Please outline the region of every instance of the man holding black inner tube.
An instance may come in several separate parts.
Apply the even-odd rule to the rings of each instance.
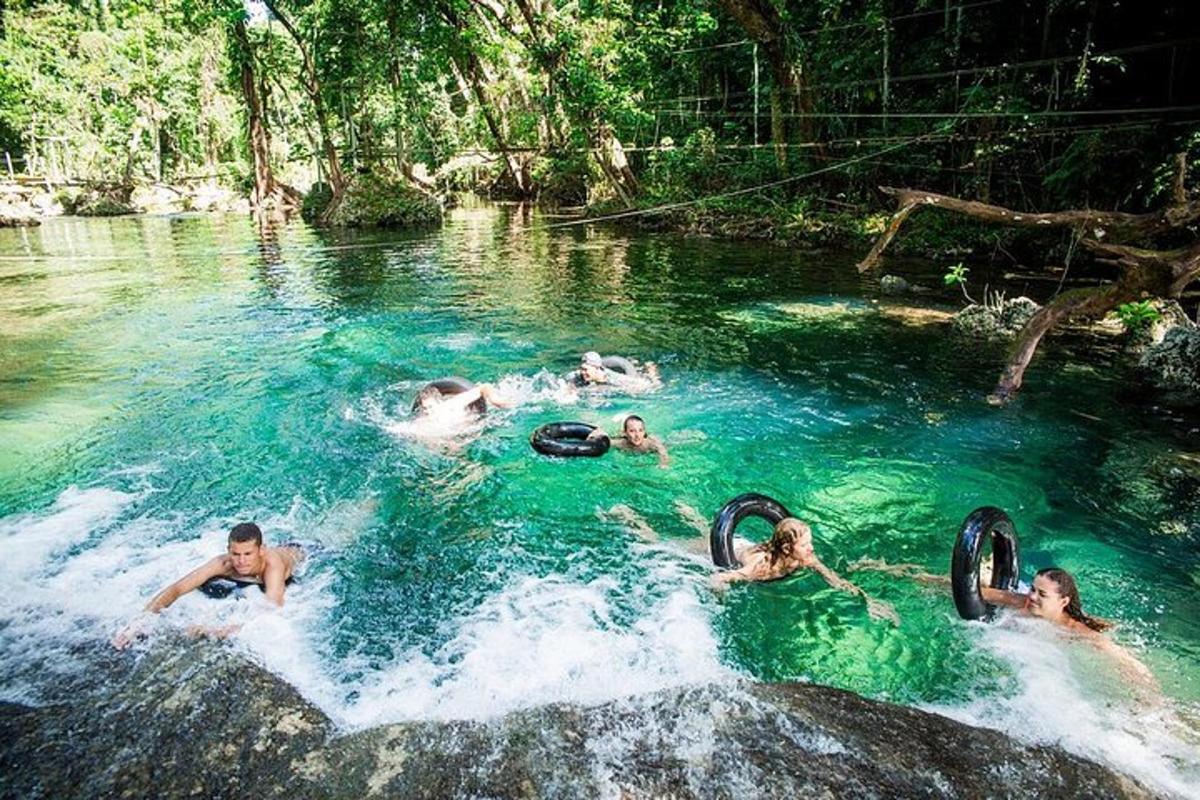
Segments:
[[[302,547],[296,543],[277,547],[268,547],[263,544],[262,532],[254,522],[236,524],[229,533],[226,553],[211,559],[157,593],[144,608],[145,613],[157,614],[191,591],[204,587],[210,580],[223,579],[242,585],[257,585],[275,606],[283,606],[286,585],[292,580],[294,571],[306,556]],[[136,619],[116,634],[111,641],[116,649],[126,649],[142,632]],[[227,626],[214,630],[195,628],[190,632],[224,637],[236,632],[238,626]]]
[[[666,447],[658,437],[647,434],[644,420],[638,415],[629,415],[624,419],[622,427],[622,434],[611,438],[612,445],[627,452],[638,454],[657,454],[659,467],[666,469],[669,465],[669,458]],[[588,435],[588,439],[596,439],[608,435],[598,427]]]

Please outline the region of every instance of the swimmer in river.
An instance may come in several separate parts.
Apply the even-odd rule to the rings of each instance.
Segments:
[[[604,367],[604,361],[598,352],[588,351],[582,355],[579,369],[570,373],[566,377],[568,384],[574,387],[593,387],[610,386],[627,389],[652,387],[662,385],[656,365],[652,362],[646,362],[641,373],[630,375]],[[631,364],[628,369],[635,369]]]
[[[435,386],[426,386],[417,396],[414,406],[418,417],[427,417],[443,423],[466,419],[473,412],[471,406],[482,401],[498,408],[511,408],[514,404],[499,395],[491,384],[479,384],[466,391],[448,395],[444,394]]]
[[[278,547],[264,546],[261,530],[252,521],[234,525],[228,536],[227,552],[211,559],[157,593],[144,608],[145,613],[158,614],[185,594],[201,587],[210,580],[224,578],[238,584],[260,586],[268,600],[278,606],[284,605],[285,585],[292,579],[295,568],[306,558],[301,546],[291,544]],[[111,641],[116,649],[125,649],[142,633],[136,620],[118,632]],[[237,626],[226,626],[215,630],[189,629],[194,633],[211,633],[221,638],[237,631]]]
[[[740,564],[739,568],[715,573],[712,578],[713,588],[720,589],[739,581],[761,582],[781,579],[801,569],[811,569],[823,578],[831,588],[862,597],[872,618],[890,621],[894,625],[900,625],[899,617],[891,605],[873,598],[858,586],[843,578],[823,563],[815,553],[810,526],[798,519],[789,516],[776,524],[770,540],[756,545],[742,541],[737,542],[735,554]],[[635,535],[647,542],[660,542],[659,536],[638,513],[626,505],[618,505],[601,514],[602,518],[611,517],[626,525]],[[691,551],[709,555],[709,524],[695,509],[680,501],[676,501],[676,508],[681,517],[703,538],[689,540],[685,547]]]
[[[647,434],[644,421],[640,416],[630,415],[625,418],[622,425],[622,434],[611,438],[612,445],[624,451],[636,454],[657,454],[659,467],[664,468],[669,467],[669,458],[666,447],[661,440],[654,436]],[[608,435],[598,427],[588,435],[587,439],[596,439]]]
[[[986,582],[981,574],[980,594],[986,603],[1015,609],[1018,613],[1039,618],[1089,642],[1114,660],[1121,672],[1143,686],[1157,689],[1157,685],[1150,670],[1130,653],[1105,635],[1114,623],[1087,614],[1083,611],[1079,592],[1073,576],[1065,570],[1049,567],[1038,571],[1027,594],[996,589],[981,585]],[[876,571],[906,577],[925,584],[951,586],[950,577],[929,573],[917,564],[891,564],[875,559],[863,559],[848,566],[850,571]],[[985,560],[980,568],[982,574],[990,564]]]

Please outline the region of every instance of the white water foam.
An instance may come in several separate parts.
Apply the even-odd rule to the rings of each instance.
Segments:
[[[1114,665],[1086,644],[1066,638],[1042,621],[1009,616],[997,625],[978,626],[980,646],[1015,669],[1019,688],[1012,696],[991,697],[953,706],[931,706],[926,709],[969,724],[1001,730],[1030,744],[1055,744],[1078,755],[1107,765],[1135,777],[1157,790],[1177,797],[1200,798],[1200,756],[1196,732],[1180,721],[1168,707],[1143,705],[1123,693],[1114,680]]]
[[[552,702],[594,704],[683,685],[730,681],[737,675],[721,663],[701,569],[684,558],[648,558],[644,582],[632,591],[607,575],[584,583],[561,575],[518,576],[456,621],[450,638],[430,654],[413,647],[376,666],[346,658],[335,662],[321,655],[324,632],[337,609],[329,572],[320,572],[289,587],[285,609],[274,609],[255,591],[244,591],[239,601],[211,602],[193,592],[156,618],[158,630],[243,623],[231,644],[289,682],[341,726],[354,729],[407,719],[483,719]],[[71,668],[68,647],[84,641],[100,645],[140,610],[150,596],[189,568],[222,551],[230,519],[207,520],[197,525],[180,518],[136,516],[138,503],[153,490],[69,489],[46,511],[0,518],[0,578],[9,589],[0,603],[0,672],[6,675],[3,696],[19,702],[38,702],[38,692],[23,667],[39,664],[37,679],[44,682]],[[999,625],[979,626],[979,646],[1015,667],[1019,689],[1011,695],[928,709],[971,724],[999,729],[1029,743],[1053,743],[1132,775],[1165,795],[1200,797],[1196,734],[1163,709],[1140,710],[1109,686],[1100,685],[1086,658],[1092,649],[1064,640],[1037,620],[1010,619]],[[366,520],[373,512],[367,503],[314,512],[301,502],[284,514],[260,518],[272,541],[282,541],[295,531],[320,529],[319,519]]]
[[[619,588],[611,577],[581,584],[555,575],[518,578],[454,623],[454,636],[429,656],[414,649],[349,686],[330,677],[327,666],[262,629],[244,637],[268,665],[345,728],[356,729],[403,720],[432,719],[486,719],[519,709],[557,702],[593,704],[682,684],[712,682],[731,678],[733,673],[721,665],[707,610],[703,608],[694,586],[684,582],[660,599],[648,601],[637,620],[627,627],[614,620],[614,600]],[[338,670],[344,673],[361,665],[344,663]]]

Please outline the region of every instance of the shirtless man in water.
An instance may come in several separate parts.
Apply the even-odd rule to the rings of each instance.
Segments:
[[[843,578],[823,563],[815,553],[810,526],[798,519],[791,517],[782,520],[775,526],[770,540],[757,545],[735,539],[735,555],[740,565],[737,569],[722,571],[712,577],[713,587],[719,589],[739,581],[759,582],[781,579],[801,569],[812,569],[834,589],[856,595],[863,599],[872,618],[888,620],[894,625],[899,625],[899,617],[891,605],[873,598],[858,586]],[[709,523],[693,508],[677,500],[675,506],[682,518],[703,538],[690,540],[687,545],[688,549],[709,555]],[[622,504],[608,510],[607,515],[620,521],[644,541],[659,542],[658,534],[632,509]]]
[[[466,391],[455,394],[445,395],[434,386],[426,386],[416,397],[414,409],[418,417],[428,417],[443,421],[454,421],[465,418],[471,413],[481,413],[474,410],[490,405],[500,408],[512,408],[513,404],[498,394],[494,386],[485,383],[477,385]]]
[[[276,607],[284,604],[285,587],[305,555],[300,546],[288,545],[277,547],[264,547],[261,529],[251,521],[234,526],[228,536],[227,552],[208,561],[160,591],[146,605],[144,612],[156,614],[168,607],[185,594],[198,588],[214,578],[224,578],[240,584],[257,584]],[[116,649],[125,649],[142,633],[136,620],[116,634],[111,642]],[[192,632],[228,636],[236,630],[236,625],[214,630],[196,630]]]
[[[610,438],[612,445],[622,450],[636,454],[657,454],[659,467],[665,468],[669,466],[669,458],[666,447],[658,437],[647,434],[644,420],[636,415],[630,415],[624,419],[622,427],[623,434]],[[598,427],[588,435],[587,439],[596,439],[608,435]]]

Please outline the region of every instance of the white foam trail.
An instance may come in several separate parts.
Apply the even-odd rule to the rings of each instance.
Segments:
[[[998,624],[979,627],[979,644],[999,659],[1014,666],[1019,688],[1012,696],[986,698],[955,706],[931,706],[930,710],[973,725],[999,729],[1027,743],[1059,745],[1070,751],[1135,777],[1159,791],[1182,797],[1200,797],[1200,762],[1194,745],[1180,740],[1196,737],[1179,723],[1164,724],[1170,712],[1136,708],[1128,697],[1113,697],[1121,691],[1113,683],[1114,665],[1082,643],[1070,641],[1042,621],[1009,617]]]
[[[10,585],[29,583],[30,576],[41,575],[52,562],[53,557],[84,541],[97,529],[119,516],[125,508],[138,499],[141,495],[100,488],[81,490],[73,486],[63,491],[50,509],[40,514],[16,515],[0,519],[0,546],[5,556],[0,562],[0,578]]]
[[[343,726],[356,729],[399,720],[424,719],[485,719],[517,709],[557,702],[592,704],[681,684],[729,679],[733,674],[719,663],[717,643],[696,590],[685,581],[660,599],[650,600],[636,621],[627,627],[614,619],[614,600],[621,589],[611,577],[580,584],[560,576],[526,577],[516,579],[499,593],[488,598],[454,625],[455,635],[429,657],[415,648],[352,687],[333,682],[312,656],[297,658],[294,650],[284,658],[267,657],[265,662]],[[348,687],[355,690],[353,699],[346,700]]]
[[[440,414],[413,415],[407,405],[424,384],[404,383],[388,387],[383,397],[369,397],[363,402],[362,418],[397,439],[415,441],[427,446],[451,446],[473,438],[488,428],[505,422],[512,416],[503,409],[491,409],[487,415],[481,417],[469,414]],[[578,394],[567,382],[544,369],[532,376],[515,373],[503,376],[494,384],[500,397],[517,407],[525,407],[547,402],[559,405],[578,403]],[[342,412],[347,421],[357,419],[359,415],[356,410],[348,408]]]

